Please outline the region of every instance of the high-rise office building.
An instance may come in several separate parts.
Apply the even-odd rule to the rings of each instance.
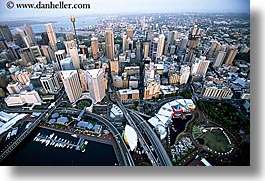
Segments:
[[[49,44],[49,40],[47,32],[43,32],[42,34],[41,32],[41,37],[42,39],[41,44],[44,45],[48,45]]]
[[[63,59],[64,60],[59,61],[59,65],[61,66],[61,70],[74,70],[75,68],[73,64],[73,62],[72,57],[69,56]]]
[[[30,47],[32,43],[31,42],[29,39],[29,38],[26,34],[24,30],[17,28],[16,29],[16,30],[19,34],[22,39],[27,47]]]
[[[129,37],[132,41],[133,39],[133,29],[132,25],[128,25],[126,32],[128,39]]]
[[[64,50],[59,50],[55,52],[55,57],[57,62],[59,62],[65,58],[66,58],[66,54]]]
[[[2,37],[3,38],[8,42],[12,42],[13,40],[12,34],[8,26],[6,25],[0,25],[0,39]]]
[[[49,40],[49,43],[53,51],[57,51],[57,40],[56,35],[54,31],[53,27],[51,23],[47,23],[49,24],[46,24],[46,29]]]
[[[147,58],[149,54],[149,42],[144,42],[143,45],[143,50],[144,58]]]
[[[185,84],[187,84],[190,74],[190,67],[185,65],[182,65],[180,71],[180,85]]]
[[[35,35],[31,27],[32,26],[30,26],[26,24],[24,24],[26,35],[27,35],[30,42],[30,46],[34,46],[37,45],[37,41],[36,40]]]
[[[27,63],[30,62],[34,61],[35,60],[34,56],[30,50],[29,48],[22,48],[24,49],[20,49],[19,52],[18,52],[22,60]]]
[[[119,61],[116,59],[112,60],[110,60],[110,68],[111,72],[113,72],[117,74],[118,74],[119,68]]]
[[[149,57],[153,60],[151,61],[155,61],[157,57],[157,53],[159,44],[159,38],[158,37],[154,37],[151,42],[150,51],[149,52],[150,56]]]
[[[113,32],[111,28],[106,28],[105,34],[106,50],[106,57],[109,59],[113,59],[114,57],[114,37]]]
[[[169,31],[168,36],[168,40],[166,41],[168,41],[170,45],[174,45],[175,43],[175,37],[177,33],[177,31]]]
[[[136,43],[136,58],[137,60],[141,60],[141,42],[138,40]]]
[[[220,67],[223,63],[226,53],[225,51],[221,50],[218,52],[218,54],[214,63],[213,67]]]
[[[91,43],[92,55],[93,59],[98,59],[99,57],[99,51],[98,42],[98,38],[94,37],[91,38]]]
[[[205,77],[208,67],[210,63],[210,62],[208,59],[207,61],[205,56],[201,56],[200,58],[196,58],[196,59],[193,64],[192,67],[192,69],[191,74],[194,75],[199,75],[203,77]]]
[[[48,62],[56,61],[55,60],[55,54],[54,53],[48,45],[41,45],[41,49],[43,54],[46,58]]]
[[[88,56],[88,47],[85,45],[79,45],[80,51],[81,54],[85,56],[86,59]]]
[[[60,88],[59,80],[58,79],[57,74],[53,73],[54,74],[48,74],[44,76],[41,77],[40,80],[41,83],[46,92],[51,93],[57,92]]]
[[[132,41],[129,37],[126,42],[126,50],[128,50],[132,51],[133,49],[133,39]]]
[[[32,46],[29,48],[34,58],[41,57],[42,55],[42,54],[39,47],[37,46]]]
[[[209,58],[213,58],[217,55],[219,50],[220,50],[221,46],[221,45],[218,41],[214,40],[213,42],[212,40],[212,44],[210,49],[208,55]]]
[[[124,53],[126,50],[127,39],[127,35],[125,33],[122,37],[122,44],[123,46],[122,47]]]
[[[63,84],[68,97],[70,102],[74,102],[79,99],[82,95],[82,88],[79,79],[77,70],[69,70],[65,71],[62,71],[60,72]]]
[[[228,47],[228,50],[226,54],[225,60],[225,64],[228,65],[232,65],[233,62],[238,52],[238,50],[236,46],[232,45],[233,46]]]
[[[86,70],[85,75],[86,75],[86,79],[88,84],[90,95],[95,101],[96,102],[101,102],[105,95],[104,82],[104,73],[102,69],[92,69],[90,70]]]
[[[69,49],[69,53],[72,58],[73,61],[73,65],[76,70],[80,69],[80,61],[78,52],[77,47],[74,47]]]
[[[66,50],[66,52],[69,56],[70,52],[69,49],[74,48],[78,47],[77,46],[76,40],[72,40],[68,41],[64,41],[65,48]]]
[[[161,34],[160,36],[159,34],[159,41],[157,53],[157,57],[161,57],[163,53],[164,49],[165,35]]]

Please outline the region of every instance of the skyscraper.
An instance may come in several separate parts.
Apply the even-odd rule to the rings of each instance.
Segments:
[[[161,57],[163,53],[164,49],[165,35],[161,34],[160,36],[159,34],[159,41],[157,53],[157,57]]]
[[[5,38],[7,42],[11,42],[13,39],[12,34],[8,26],[6,25],[0,25],[0,37],[1,37]]]
[[[46,92],[51,93],[57,92],[60,88],[59,80],[58,79],[57,74],[53,73],[54,74],[49,74],[42,77],[41,77],[40,81],[42,85]]]
[[[69,51],[70,55],[72,58],[74,67],[76,70],[80,69],[80,61],[78,52],[77,47],[72,47],[74,48],[70,48]]]
[[[57,40],[56,35],[53,29],[53,27],[51,23],[47,23],[49,24],[46,24],[46,29],[49,40],[50,45],[53,51],[57,51],[57,44],[56,46]]]
[[[123,46],[122,47],[124,53],[126,50],[127,36],[125,33],[122,37],[122,44]]]
[[[200,58],[196,58],[196,59],[193,64],[192,67],[192,69],[191,74],[194,75],[199,75],[203,77],[206,75],[207,70],[210,63],[210,62],[208,59],[207,61],[205,56],[201,56]]]
[[[32,46],[29,48],[34,58],[36,58],[42,56],[42,54],[39,47],[37,46]]]
[[[221,50],[220,50],[218,54],[214,63],[213,67],[220,67],[223,63],[226,53],[225,51]]]
[[[181,66],[180,75],[181,75],[180,78],[180,85],[185,84],[186,84],[189,78],[190,72],[190,67],[185,65],[183,65]]]
[[[99,58],[99,54],[98,39],[96,37],[92,37],[91,39],[91,43],[92,55],[93,59],[95,59]]]
[[[78,47],[77,46],[76,40],[72,40],[68,41],[64,41],[64,43],[67,55],[68,54],[70,54],[70,53],[69,49],[74,48]]]
[[[119,68],[119,64],[117,59],[113,59],[115,60],[110,60],[110,68],[111,72],[113,72],[117,74],[118,74]]]
[[[19,54],[22,60],[26,63],[30,62],[35,60],[35,59],[32,53],[29,48],[24,48],[19,50]]]
[[[48,62],[56,61],[55,60],[55,54],[54,53],[48,45],[41,45],[41,49],[43,54],[46,58]]]
[[[61,66],[61,70],[74,70],[75,68],[73,64],[72,57],[68,56],[70,57],[67,57],[59,61],[60,62],[59,65]]]
[[[149,57],[153,60],[151,61],[155,61],[157,57],[157,54],[159,42],[159,38],[155,37],[154,37],[151,42],[150,51],[149,52],[150,56]]]
[[[109,59],[113,59],[114,57],[114,37],[113,32],[111,28],[106,28],[105,34],[106,50],[106,57]]]
[[[238,50],[236,46],[232,45],[233,46],[228,47],[228,50],[226,54],[225,60],[225,64],[228,65],[232,65],[233,62],[237,54]]]
[[[147,58],[149,54],[149,42],[144,42],[143,45],[143,50],[144,58]]]
[[[85,73],[87,82],[88,84],[90,95],[95,101],[96,102],[101,102],[105,95],[104,82],[104,73],[102,69],[90,69],[92,70],[87,70]]]
[[[74,102],[79,98],[80,98],[82,94],[82,90],[81,85],[79,79],[77,70],[68,70],[66,71],[62,71],[60,72],[64,87],[70,102]]]
[[[31,27],[32,26],[30,26],[26,24],[24,24],[26,35],[27,35],[30,42],[30,46],[32,46],[37,45],[37,41],[36,40],[35,35]]]
[[[126,32],[128,39],[129,37],[132,41],[133,37],[133,30],[132,25],[128,25]]]
[[[221,45],[218,41],[214,40],[212,43],[210,50],[208,54],[208,57],[211,58],[215,57],[218,53],[219,49],[220,51]]]
[[[55,52],[55,57],[57,62],[59,62],[65,58],[66,58],[66,54],[64,50],[59,50]]]
[[[29,47],[31,46],[31,43],[29,39],[24,30],[17,28],[16,29],[16,30],[19,34],[22,39],[28,48]]]

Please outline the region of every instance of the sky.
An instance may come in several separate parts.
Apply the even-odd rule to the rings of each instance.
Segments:
[[[237,13],[239,12],[250,13],[250,0],[63,0],[65,4],[66,3],[83,3],[90,4],[90,9],[76,10],[71,9],[65,10],[54,10],[26,9],[19,9],[15,8],[9,9],[6,7],[6,3],[11,0],[1,0],[0,3],[0,21],[13,20],[19,19],[27,17],[37,17],[41,16],[50,17],[64,15],[81,15],[104,14],[131,13],[168,13],[191,12],[216,12],[220,13],[231,12]],[[48,3],[52,0],[12,0],[15,3],[37,3],[40,1],[43,3]],[[53,3],[58,3],[62,0],[53,0]]]

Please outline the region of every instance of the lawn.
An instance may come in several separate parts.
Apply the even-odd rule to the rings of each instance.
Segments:
[[[197,126],[193,126],[192,131],[193,137],[196,139],[200,134],[201,136],[201,132],[199,127]]]
[[[206,146],[207,146],[211,149],[218,152],[225,152],[229,151],[232,147],[232,145],[230,145],[227,139],[221,130],[213,130],[210,132],[211,131],[206,132],[203,136],[200,137],[203,138],[205,140]]]

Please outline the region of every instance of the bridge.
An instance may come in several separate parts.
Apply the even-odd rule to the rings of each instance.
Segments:
[[[171,161],[168,155],[161,142],[155,133],[145,120],[135,111],[130,111],[131,116],[133,117],[135,122],[136,122],[146,135],[150,141],[153,147],[158,158],[159,162],[161,166],[173,166]]]
[[[121,109],[124,114],[125,117],[129,124],[133,127],[137,134],[138,138],[138,139],[144,150],[148,158],[153,166],[159,166],[159,164],[156,159],[156,158],[153,153],[148,144],[145,140],[143,136],[133,120],[122,103],[121,102],[120,97],[119,97],[116,92],[115,95],[114,93],[115,99],[118,105]]]
[[[51,114],[56,108],[59,104],[64,93],[65,92],[62,92],[58,99],[55,102],[55,106],[48,109],[43,112],[29,127],[29,128],[24,131],[9,147],[0,154],[0,162],[1,162],[23,141],[38,125],[43,119],[47,115]]]

